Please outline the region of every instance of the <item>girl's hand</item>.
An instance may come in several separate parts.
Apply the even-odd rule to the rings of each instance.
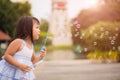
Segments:
[[[44,51],[40,51],[40,58],[42,58],[46,56],[46,47]]]
[[[23,71],[23,72],[27,72],[31,70],[33,68],[24,64],[20,64],[19,69]]]

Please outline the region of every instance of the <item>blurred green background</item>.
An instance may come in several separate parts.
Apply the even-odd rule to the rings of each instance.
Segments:
[[[72,40],[73,44],[70,46],[64,46],[66,45],[60,46],[55,46],[51,45],[52,43],[51,39],[48,39],[47,42],[47,48],[48,52],[52,53],[52,51],[57,50],[62,50],[64,51],[69,50],[73,52],[76,56],[75,59],[88,59],[97,60],[103,62],[119,62],[120,60],[120,4],[119,6],[120,2],[117,0],[113,0],[113,2],[111,2],[108,0],[101,0],[105,2],[104,3],[103,5],[99,5],[98,7],[94,8],[83,9],[80,13],[73,18],[69,24],[71,24],[70,29],[71,27]],[[27,15],[32,15],[31,12],[31,5],[28,1],[24,2],[13,2],[9,0],[0,0],[0,31],[1,31],[7,34],[12,38],[13,37],[15,32],[15,28],[17,21],[20,16]],[[49,21],[45,20],[47,19],[42,19],[41,21],[40,28],[41,32],[39,40],[38,40],[34,43],[35,45],[35,51],[38,52],[39,52],[40,49],[44,42],[47,33],[47,31],[49,36],[53,36],[52,35],[49,31],[48,33],[49,27]],[[4,53],[4,49],[0,47],[1,53],[5,54]],[[0,41],[1,44],[4,41]]]

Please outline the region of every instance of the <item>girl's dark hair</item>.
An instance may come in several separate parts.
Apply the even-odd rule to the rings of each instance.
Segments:
[[[24,39],[28,37],[30,37],[30,38],[33,43],[33,37],[32,33],[34,32],[32,32],[33,26],[33,20],[37,21],[38,25],[40,23],[38,19],[34,17],[28,16],[22,16],[19,20],[16,28],[16,32],[14,38],[15,40],[17,38]]]

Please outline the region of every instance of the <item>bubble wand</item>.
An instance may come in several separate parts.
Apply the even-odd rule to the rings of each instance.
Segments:
[[[40,51],[44,51],[46,47],[46,43],[48,38],[48,32],[47,32],[45,40],[43,45]],[[40,64],[44,62],[44,60],[40,60],[40,61],[34,64],[33,63],[33,67],[35,67]],[[40,56],[41,56],[41,55],[40,54]]]
[[[46,47],[46,43],[48,38],[48,32],[47,32],[45,40],[43,46],[42,45],[41,51],[44,51]]]

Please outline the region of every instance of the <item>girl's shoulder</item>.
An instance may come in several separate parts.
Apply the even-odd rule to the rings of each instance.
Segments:
[[[14,39],[11,43],[19,43],[17,44],[21,43],[21,39],[17,38],[18,39]]]
[[[21,39],[14,39],[9,45],[5,53],[10,53],[8,54],[14,55],[14,53],[15,53],[21,49],[22,43]]]
[[[9,44],[12,45],[21,45],[22,44],[22,40],[20,39],[15,39]]]

